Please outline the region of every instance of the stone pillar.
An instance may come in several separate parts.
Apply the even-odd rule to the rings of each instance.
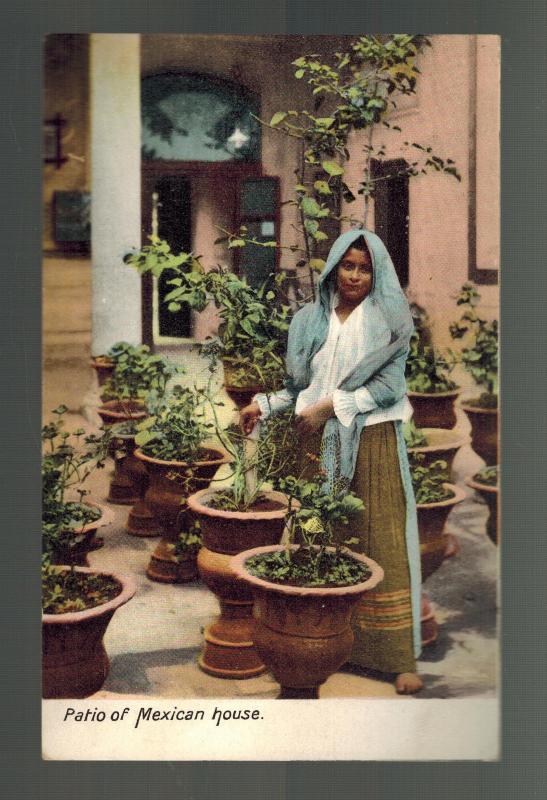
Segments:
[[[125,340],[137,345],[141,340],[141,288],[140,277],[135,270],[123,264],[123,255],[141,244],[141,183],[140,179],[141,139],[140,106],[140,34],[90,34],[90,101],[92,198],[92,355],[102,354],[116,341]]]

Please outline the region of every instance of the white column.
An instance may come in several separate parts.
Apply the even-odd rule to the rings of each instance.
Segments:
[[[90,101],[92,192],[92,355],[102,354],[116,341],[125,340],[137,345],[141,340],[141,291],[140,276],[123,262],[123,257],[130,249],[141,246],[141,183],[140,179],[141,139],[140,106],[140,34],[90,34]]]

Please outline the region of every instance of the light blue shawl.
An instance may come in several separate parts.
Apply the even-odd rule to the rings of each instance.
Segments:
[[[373,286],[368,301],[377,304],[391,332],[390,344],[368,352],[343,379],[338,388],[349,392],[365,385],[379,407],[386,408],[400,400],[406,393],[405,366],[413,324],[409,306],[386,248],[378,236],[366,229],[353,229],[338,237],[332,247],[318,284],[318,296],[315,302],[306,305],[296,313],[290,325],[286,358],[287,374],[286,389],[295,397],[310,384],[312,359],[324,344],[328,333],[336,267],[350,246],[361,236],[366,242],[373,262]],[[354,474],[361,433],[365,424],[367,413],[358,413],[349,427],[341,425],[336,417],[329,418],[324,428],[322,444],[322,462],[331,483],[341,480],[349,486]],[[396,428],[399,461],[406,502],[406,540],[410,574],[415,657],[419,655],[421,647],[420,612],[421,575],[416,506],[401,423],[397,421]]]

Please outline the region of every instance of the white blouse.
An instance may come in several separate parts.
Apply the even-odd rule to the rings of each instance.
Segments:
[[[369,412],[364,425],[371,425],[393,420],[408,421],[412,414],[412,407],[406,396],[388,408],[379,408],[365,386],[353,391],[345,391],[337,388],[345,377],[366,354],[390,342],[391,333],[379,308],[367,298],[351,312],[343,323],[335,312],[336,296],[330,318],[328,334],[323,346],[313,358],[311,367],[312,378],[309,386],[298,394],[295,407],[295,414],[324,398],[332,397],[335,415],[343,426],[350,426],[357,413]],[[285,389],[270,395],[258,394],[254,399],[259,405],[262,419],[266,419],[271,412],[281,411],[292,405],[292,397]]]

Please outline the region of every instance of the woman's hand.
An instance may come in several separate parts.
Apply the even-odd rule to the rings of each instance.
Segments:
[[[330,417],[334,416],[334,408],[332,398],[324,398],[316,403],[303,409],[296,417],[296,425],[299,432],[304,433],[312,433],[321,429]]]
[[[261,415],[261,411],[258,403],[253,402],[241,409],[239,419],[241,430],[246,434],[250,434],[253,430],[257,422]]]

